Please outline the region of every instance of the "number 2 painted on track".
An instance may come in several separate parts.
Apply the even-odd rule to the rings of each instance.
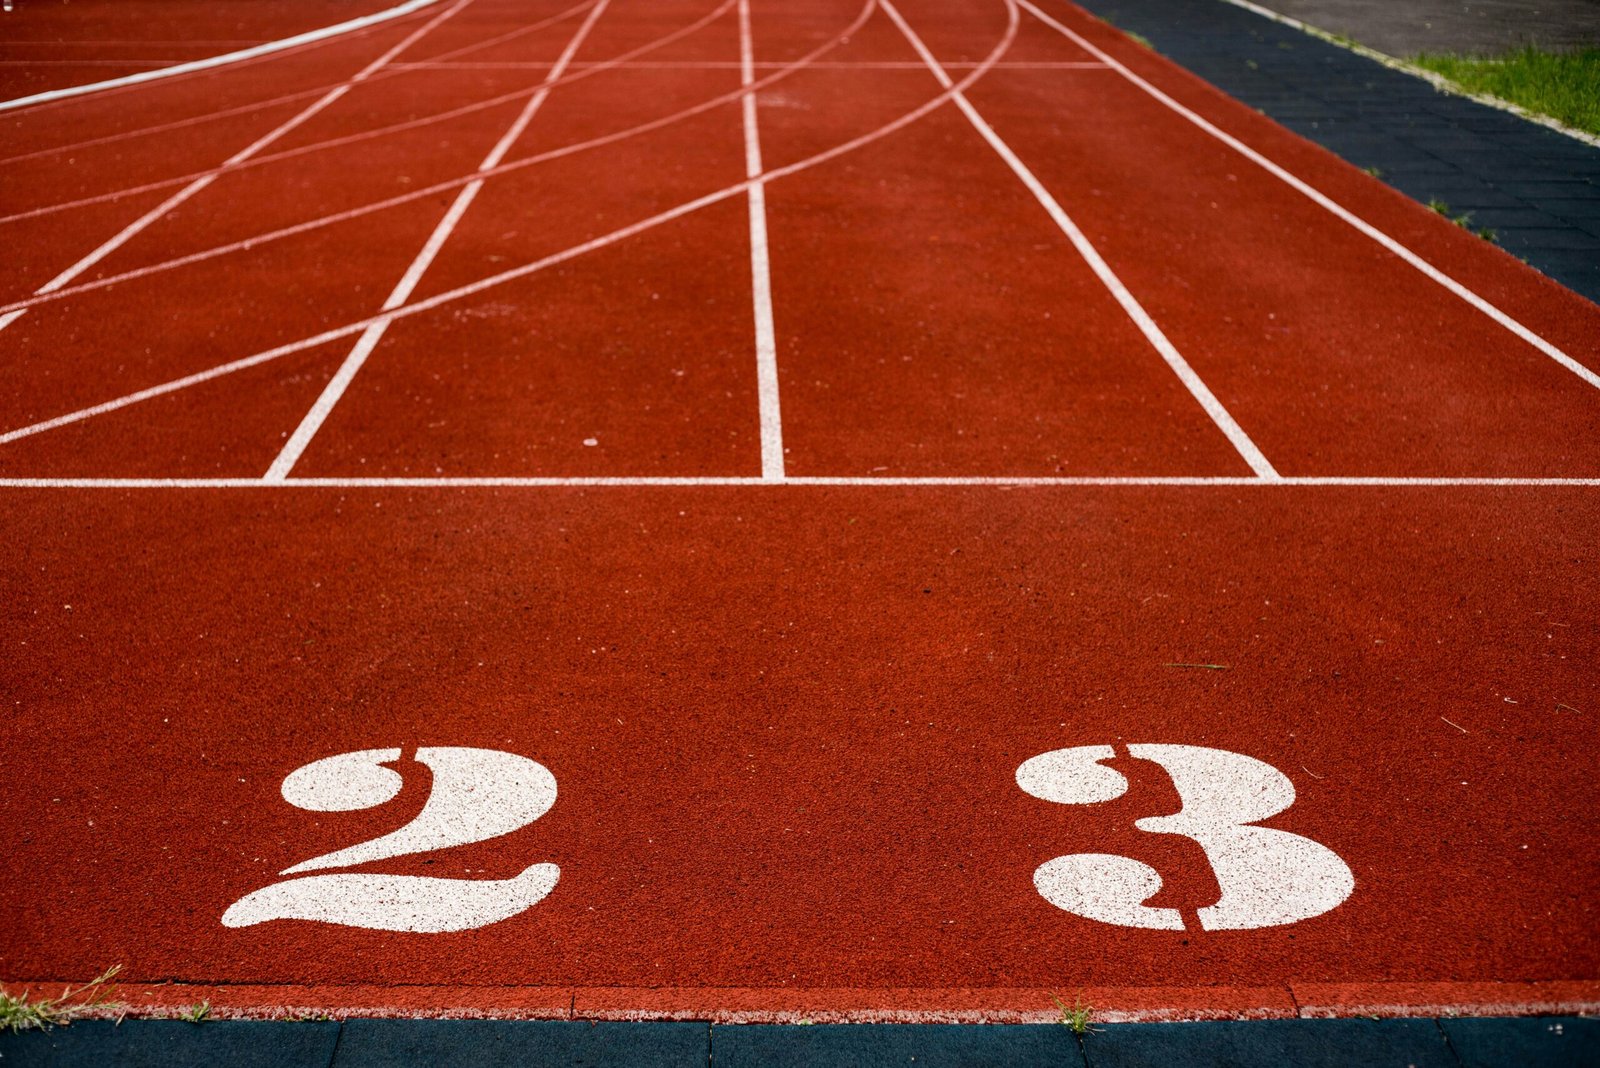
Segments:
[[[231,905],[221,919],[226,927],[244,927],[276,919],[299,919],[380,930],[434,933],[472,929],[503,920],[523,911],[547,896],[559,878],[558,865],[538,862],[508,880],[484,880],[372,874],[323,874],[290,879],[258,889]],[[474,843],[505,835],[537,820],[553,806],[557,794],[555,778],[541,764],[516,754],[467,747],[423,747],[415,756],[433,772],[433,790],[415,819],[388,834],[295,864],[281,872],[285,875],[353,865]],[[282,783],[281,794],[292,806],[311,811],[351,811],[376,807],[400,794],[401,774],[385,765],[402,757],[400,748],[353,751],[314,761],[291,772]]]
[[[1354,876],[1343,860],[1326,846],[1297,834],[1251,825],[1288,809],[1296,797],[1292,781],[1271,765],[1241,754],[1198,746],[1137,744],[1126,746],[1131,757],[1152,761],[1167,770],[1183,805],[1177,814],[1139,819],[1133,825],[1144,832],[1184,835],[1203,847],[1222,893],[1216,904],[1197,910],[1204,930],[1238,930],[1289,924],[1325,913],[1341,904],[1354,889]],[[1138,860],[1113,854],[1072,854],[1047,861],[1034,872],[1035,887],[1051,904],[1071,913],[1109,924],[1159,930],[1184,930],[1183,916],[1178,909],[1149,907],[1144,904],[1163,885],[1159,872]],[[1016,771],[1016,781],[1024,791],[1043,800],[1070,805],[1093,805],[1121,797],[1131,786],[1125,776],[1100,762],[1116,756],[1112,745],[1063,748],[1027,759]]]

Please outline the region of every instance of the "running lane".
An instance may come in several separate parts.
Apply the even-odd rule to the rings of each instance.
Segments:
[[[1106,280],[1097,276],[1039,204],[953,108],[945,107],[848,155],[772,183],[769,189],[775,314],[790,474],[803,475],[1248,475],[1251,469],[1112,295]],[[940,88],[892,21],[881,12],[829,60],[759,96],[765,160],[778,168],[874,131],[938,95]],[[782,3],[756,6],[758,54],[782,56],[800,46],[808,19],[792,16]],[[969,62],[1013,62],[1002,17],[971,27]]]
[[[1449,265],[1495,262],[1526,289],[1544,289],[1538,303],[1514,298],[1500,305],[1513,315],[1539,314],[1541,303],[1558,303],[1551,338],[1572,338],[1568,353],[1591,370],[1585,381],[1273,175],[1113,70],[1001,70],[972,90],[972,104],[1068,209],[1231,413],[1284,475],[1596,476],[1600,464],[1600,310],[1517,265],[1508,255],[1465,232],[1431,237],[1428,252]],[[947,61],[967,58],[973,29],[948,19],[948,6],[911,2],[906,11],[944,11],[927,22],[929,46]],[[1156,66],[1145,52],[1064,4],[1048,4],[1068,28],[1099,40],[1138,70]],[[1061,62],[1084,58],[1084,50],[1052,25],[1027,17],[1022,46]],[[1331,174],[1349,187],[1351,170],[1325,154],[1304,172],[1315,185]],[[1354,203],[1402,200],[1370,181]],[[1196,93],[1192,82],[1184,87],[1207,114],[1219,111],[1217,95]],[[1279,131],[1271,146],[1295,140]]]
[[[8,762],[27,752],[0,811],[29,830],[8,849],[0,906],[13,919],[0,963],[9,981],[85,976],[120,960],[126,981],[248,984],[206,993],[219,1005],[370,1006],[595,1013],[952,1009],[1047,1016],[1079,992],[1096,1008],[1290,1012],[1301,984],[1372,984],[1402,999],[1426,983],[1499,983],[1500,1004],[1552,996],[1532,983],[1594,978],[1600,957],[1587,894],[1597,854],[1593,737],[1600,521],[1592,488],[710,488],[570,490],[7,491],[5,585]],[[1266,823],[1331,848],[1355,876],[1344,904],[1298,923],[1247,930],[1145,930],[1056,908],[1034,888],[1037,867],[1072,853],[1120,854],[1158,868],[1167,884],[1153,904],[1191,912],[1217,898],[1197,845],[1133,825],[1180,808],[1161,768],[1117,758],[1133,785],[1121,800],[1072,807],[1027,795],[1014,777],[1025,760],[1063,747],[1144,744],[1206,746],[1263,760],[1293,781],[1292,806]],[[561,868],[552,893],[514,918],[459,934],[401,934],[291,919],[225,928],[223,911],[293,864],[392,830],[416,815],[429,789],[413,746],[475,746],[537,759],[557,780],[555,806],[524,829],[489,842],[366,865],[362,872],[502,880],[538,862]],[[370,812],[309,812],[286,804],[280,785],[297,766],[342,752],[402,747],[403,792]],[[1473,996],[1429,987],[1442,1004]]]
[[[1592,473],[1596,309],[1068,8],[957,0],[610,0],[581,8],[474,0],[405,56],[283,137],[285,156],[224,174],[83,277],[136,276],[35,304],[0,333],[1,818],[17,829],[0,862],[0,980],[36,988],[121,965],[135,1011],[211,1000],[217,1012],[1050,1021],[1077,998],[1105,1017],[1600,1010],[1594,730],[1600,699],[1600,480],[1536,478]],[[82,257],[85,232],[41,226],[33,266]],[[143,122],[132,94],[84,108],[91,135]],[[393,128],[444,107],[470,108],[448,122]],[[114,148],[93,177],[115,189]],[[346,57],[308,82],[349,78]]]

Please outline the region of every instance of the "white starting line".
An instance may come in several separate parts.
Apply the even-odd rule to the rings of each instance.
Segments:
[[[295,477],[276,480],[252,478],[0,478],[0,489],[213,489],[376,488],[636,488],[661,487],[983,487],[1000,488],[1107,487],[1359,487],[1382,488],[1427,487],[1600,487],[1600,477],[1456,477],[1318,476],[1265,478],[1252,476],[914,476],[899,477],[797,476],[778,478],[755,476],[622,476],[552,477],[489,476],[485,477]]]

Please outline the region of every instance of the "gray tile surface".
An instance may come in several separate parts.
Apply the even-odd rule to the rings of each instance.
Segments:
[[[1497,244],[1584,297],[1600,302],[1600,248],[1594,223],[1600,211],[1600,149],[1504,111],[1435,90],[1429,83],[1222,0],[1075,0],[1092,13],[1145,38],[1159,52],[1290,129],[1360,167],[1375,169],[1382,180],[1421,203],[1442,202],[1453,216],[1472,211],[1475,224],[1493,227]],[[1476,219],[1488,208],[1509,212],[1498,226]],[[1599,12],[1600,0],[1579,0]],[[1409,2],[1394,0],[1392,8],[1409,7]]]
[[[1330,32],[1342,34],[1392,56],[1409,56],[1423,51],[1498,54],[1530,44],[1563,50],[1600,45],[1600,3],[1595,0],[1256,0],[1262,6]]]

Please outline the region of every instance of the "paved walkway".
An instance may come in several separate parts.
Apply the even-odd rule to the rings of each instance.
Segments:
[[[1013,1068],[1133,1068],[1176,1065],[1266,1068],[1377,1064],[1411,1065],[1415,1068],[1485,1068],[1506,1065],[1582,1066],[1600,1064],[1600,1020],[1574,1017],[1544,1018],[1286,1020],[1108,1025],[1080,1039],[1063,1026],[877,1025],[714,1026],[702,1023],[624,1023],[392,1020],[290,1023],[217,1021],[196,1025],[170,1021],[84,1022],[46,1033],[0,1034],[0,1062],[46,1068],[81,1068],[104,1065],[186,1068],[224,1064],[237,1068],[378,1068],[382,1066],[586,1066],[764,1068],[914,1065],[925,1068],[1004,1064]]]
[[[1424,51],[1495,55],[1530,44],[1560,50],[1600,46],[1600,0],[1338,0],[1268,0],[1260,5],[1330,32],[1342,34],[1389,55],[1405,57]]]
[[[1600,303],[1600,149],[1500,110],[1435,90],[1429,83],[1222,0],[1077,0],[1081,7],[1147,39],[1155,49],[1230,94],[1360,167],[1376,167],[1382,180],[1419,201],[1445,203],[1453,216],[1469,212],[1472,226],[1493,229],[1498,245],[1580,294]],[[1303,0],[1306,6],[1316,3],[1356,5],[1356,0]]]

